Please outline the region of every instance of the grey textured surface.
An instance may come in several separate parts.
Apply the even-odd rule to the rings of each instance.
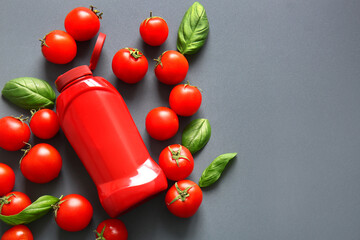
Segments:
[[[109,0],[90,2],[105,12],[100,31],[108,35],[95,75],[107,78],[122,94],[153,158],[157,159],[161,150],[169,144],[180,142],[180,132],[191,119],[202,117],[209,118],[214,133],[207,146],[195,156],[195,168],[189,179],[197,181],[205,167],[217,156],[226,152],[239,152],[238,156],[226,170],[218,184],[204,190],[204,201],[197,214],[189,219],[179,219],[169,213],[164,204],[164,193],[120,217],[128,227],[129,239],[218,239],[271,240],[360,240],[360,93],[360,1],[325,0],[311,1],[276,0],[247,0],[201,1],[207,11],[210,24],[210,33],[207,43],[199,53],[189,58],[190,67],[188,77],[191,82],[204,90],[202,107],[195,116],[181,119],[180,131],[173,139],[163,142],[155,141],[147,135],[144,125],[146,113],[156,106],[166,106],[170,87],[158,83],[152,71],[155,62],[150,61],[149,71],[143,81],[132,86],[121,83],[112,73],[111,60],[116,51],[124,47],[136,47],[142,50],[149,60],[158,56],[165,50],[176,48],[177,29],[184,13],[193,1],[121,1]],[[67,13],[75,7],[90,5],[89,1],[26,1],[2,1],[0,73],[0,88],[7,81],[16,77],[29,76],[46,80],[53,85],[56,77],[72,67],[88,63],[95,41],[80,43],[78,55],[71,64],[60,66],[46,62],[41,53],[38,38],[55,29],[64,29],[63,21]],[[44,194],[59,196],[63,194],[78,193],[88,198],[94,206],[94,218],[84,231],[71,233],[60,230],[50,215],[28,225],[37,240],[54,239],[94,239],[92,230],[107,217],[98,200],[95,186],[61,131],[53,140],[45,141],[59,149],[64,163],[60,177],[47,185],[32,184],[24,178],[17,167],[21,152],[6,152],[0,148],[0,161],[10,165],[16,172],[16,190],[24,191],[34,200]],[[138,32],[139,23],[147,17],[150,10],[166,19],[170,28],[169,37],[164,46],[153,48],[143,43]],[[25,110],[16,107],[2,98],[0,102],[0,116],[27,114]],[[0,222],[0,234],[10,228]],[[32,137],[31,143],[44,142]]]

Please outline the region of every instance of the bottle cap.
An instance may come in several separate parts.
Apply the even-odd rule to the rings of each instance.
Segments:
[[[106,37],[106,35],[100,32],[97,39],[93,52],[91,57],[90,62],[89,68],[92,70],[95,70],[96,67],[102,50]]]
[[[59,92],[68,84],[75,79],[86,75],[92,75],[92,71],[90,70],[95,70],[98,61],[106,38],[106,35],[102,33],[99,33],[90,61],[90,65],[89,66],[85,65],[80,66],[72,69],[59,76],[55,82],[56,87]]]
[[[90,70],[89,66],[85,65],[83,65],[74,68],[68,71],[61,75],[56,79],[55,84],[56,87],[59,92],[69,83],[75,79],[86,75],[92,75],[92,71]]]

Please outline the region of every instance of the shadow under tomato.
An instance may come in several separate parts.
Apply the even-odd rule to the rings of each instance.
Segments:
[[[114,86],[118,91],[125,101],[126,103],[130,102],[138,97],[138,92],[145,87],[144,86],[143,81],[146,81],[146,75],[140,82],[133,84],[129,84],[119,79],[114,75],[111,75],[113,76],[109,79],[114,85]]]

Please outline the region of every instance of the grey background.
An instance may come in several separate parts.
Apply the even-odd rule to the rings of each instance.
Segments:
[[[189,219],[180,219],[170,214],[163,203],[165,192],[119,218],[127,225],[130,239],[177,239],[316,240],[360,240],[360,93],[360,0],[328,0],[308,1],[280,0],[248,0],[200,1],[206,8],[210,24],[210,32],[207,43],[199,53],[188,58],[190,66],[187,78],[194,84],[203,89],[203,103],[199,112],[190,118],[180,118],[180,131],[172,140],[161,142],[152,139],[147,135],[144,125],[146,114],[154,107],[167,106],[171,87],[158,83],[152,71],[154,59],[167,49],[176,49],[177,29],[185,12],[194,1],[114,1],[51,1],[47,0],[27,1],[2,1],[0,69],[0,87],[14,77],[29,76],[44,79],[54,86],[56,77],[73,67],[88,63],[96,39],[78,44],[79,51],[74,61],[62,66],[46,62],[41,53],[38,39],[53,29],[63,29],[63,19],[72,8],[93,4],[105,13],[100,32],[107,33],[107,38],[100,61],[94,74],[107,78],[122,94],[152,156],[156,161],[161,150],[169,144],[180,142],[182,128],[191,120],[200,117],[209,118],[214,133],[207,146],[195,156],[195,168],[189,179],[197,181],[205,167],[218,155],[228,152],[239,152],[238,156],[229,166],[218,183],[204,191],[204,200],[197,214]],[[94,208],[94,216],[89,226],[83,231],[71,233],[61,230],[56,224],[51,214],[29,225],[36,239],[94,239],[92,231],[100,222],[108,217],[100,205],[95,186],[61,131],[53,140],[45,141],[32,137],[30,143],[48,142],[59,150],[63,158],[63,168],[58,179],[44,185],[33,184],[24,178],[18,168],[21,152],[7,152],[0,148],[0,161],[10,165],[17,172],[15,190],[26,192],[33,201],[44,193],[58,196],[73,193],[81,194],[90,200]],[[143,51],[149,61],[149,70],[144,80],[135,85],[127,85],[116,79],[111,70],[111,60],[116,51],[124,47],[136,47]],[[166,43],[160,47],[149,47],[143,43],[138,32],[138,27],[150,10],[167,20],[170,30]],[[29,114],[2,98],[0,102],[0,116]],[[0,222],[0,234],[10,228]]]

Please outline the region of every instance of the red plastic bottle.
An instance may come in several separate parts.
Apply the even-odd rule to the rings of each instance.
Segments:
[[[162,170],[151,158],[126,105],[120,94],[108,81],[101,77],[94,77],[89,67],[85,65],[74,68],[58,77],[55,83],[60,94],[57,99],[56,107],[61,127],[67,138],[86,168],[97,187],[100,201],[105,210],[112,218],[125,211],[144,201],[153,195],[167,188],[167,180]],[[100,54],[104,38],[103,37],[101,44],[98,54]],[[95,50],[100,46],[97,42]],[[94,64],[96,65],[98,55]]]

